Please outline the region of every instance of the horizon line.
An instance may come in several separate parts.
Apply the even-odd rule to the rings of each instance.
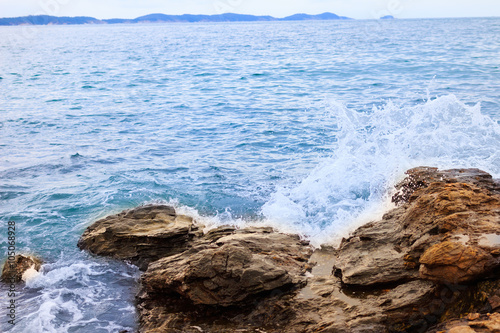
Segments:
[[[354,18],[337,14],[329,11],[316,14],[310,14],[302,12],[296,13],[282,17],[276,17],[269,14],[247,14],[228,12],[217,14],[194,14],[190,13],[178,14],[151,13],[132,18],[121,18],[117,17],[105,18],[98,18],[93,16],[83,15],[77,15],[73,16],[65,15],[59,16],[42,13],[40,14],[32,14],[21,16],[0,17],[0,20],[5,19],[17,19],[31,17],[36,17],[45,16],[57,18],[92,18],[100,21],[117,20],[135,20],[146,16],[155,15],[161,15],[178,17],[190,15],[193,16],[209,16],[211,17],[228,14],[257,17],[268,17],[280,20],[297,15],[302,15],[317,16],[325,14],[332,14],[338,16],[339,18],[353,20],[379,20],[384,17],[390,17],[397,20],[418,19],[459,19],[472,18],[470,19],[479,18],[500,18],[500,16],[454,16],[432,17],[404,17],[402,18],[391,15],[384,15],[380,17],[366,18]],[[195,21],[190,23],[196,23]]]
[[[75,15],[71,16],[67,15],[59,15],[61,16],[47,14],[43,13],[37,14],[33,14],[18,16],[0,17],[0,19],[7,19],[28,17],[39,16],[62,17],[74,18],[81,17],[94,18],[100,20],[106,20],[119,19],[132,20],[146,16],[153,15],[181,16],[187,15],[200,16],[215,16],[228,14],[243,15],[247,16],[264,17],[270,17],[280,19],[296,15],[305,15],[316,16],[324,14],[332,14],[336,15],[340,17],[348,17],[331,12],[327,11],[316,14],[310,14],[303,12],[296,13],[282,17],[279,17],[268,14],[248,14],[232,12],[227,12],[215,14],[195,14],[191,13],[175,14],[170,14],[155,12],[143,15],[138,16],[133,18],[122,18],[118,17],[104,18],[98,18],[93,16],[85,15]],[[350,17],[348,18],[355,19]]]

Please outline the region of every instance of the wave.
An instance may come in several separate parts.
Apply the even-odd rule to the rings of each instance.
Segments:
[[[0,327],[0,330],[7,332],[52,332],[87,331],[96,330],[100,332],[117,332],[123,330],[133,331],[136,327],[136,313],[132,305],[133,295],[124,299],[123,294],[128,294],[133,289],[139,274],[137,268],[130,265],[125,267],[120,263],[111,261],[93,262],[83,258],[76,260],[64,256],[54,263],[47,263],[42,266],[40,274],[35,275],[26,281],[25,287],[18,291],[20,297],[15,301],[20,310],[15,326],[5,327]]]
[[[403,177],[407,169],[422,165],[443,168],[473,167],[483,169],[497,178],[500,174],[500,125],[482,113],[480,104],[469,106],[461,102],[453,95],[448,95],[414,106],[402,106],[389,102],[381,107],[375,107],[369,112],[361,112],[347,108],[339,103],[331,103],[329,107],[330,115],[337,118],[338,130],[338,147],[333,155],[325,159],[306,177],[297,184],[279,188],[263,206],[261,210],[266,223],[284,231],[299,233],[317,246],[324,243],[336,244],[349,232],[364,223],[380,217],[390,206],[390,195],[394,184]]]

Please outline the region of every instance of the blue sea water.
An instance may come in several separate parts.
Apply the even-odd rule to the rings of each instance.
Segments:
[[[209,227],[222,224],[247,225],[270,225],[287,232],[297,232],[317,246],[323,243],[335,243],[346,233],[390,207],[387,199],[395,182],[403,177],[405,169],[421,165],[443,167],[478,167],[500,178],[500,18],[464,19],[277,22],[87,26],[0,27],[0,232],[1,260],[6,258],[8,221],[16,221],[18,252],[35,253],[46,260],[41,273],[27,282],[18,292],[17,323],[13,328],[6,320],[7,290],[0,288],[0,332],[112,332],[137,329],[133,299],[139,273],[135,267],[103,258],[96,258],[78,250],[76,244],[84,229],[98,218],[143,204],[168,201],[181,212],[192,215]]]

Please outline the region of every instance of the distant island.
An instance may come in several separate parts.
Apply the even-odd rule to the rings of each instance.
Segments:
[[[260,16],[240,14],[229,13],[214,15],[195,15],[189,14],[179,15],[151,14],[132,19],[122,19],[118,18],[101,20],[91,17],[82,16],[74,17],[60,17],[45,15],[39,15],[9,18],[0,18],[0,25],[6,26],[19,25],[64,25],[95,24],[146,23],[154,23],[169,22],[173,23],[194,22],[240,22],[263,21],[291,21],[314,20],[346,20],[351,18],[336,15],[332,13],[327,12],[325,13],[316,15],[302,14],[296,14],[282,18],[277,18],[270,16]]]
[[[387,16],[380,17],[380,19],[395,19],[394,16],[390,15],[385,15]]]

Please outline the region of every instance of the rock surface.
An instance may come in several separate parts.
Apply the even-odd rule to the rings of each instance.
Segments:
[[[439,171],[434,168],[422,168],[409,169],[407,178],[396,187],[400,190],[392,199],[401,206],[385,214],[382,220],[370,223],[356,230],[351,237],[343,241],[338,252],[337,273],[345,284],[358,285],[370,285],[396,282],[414,279],[418,277],[445,283],[460,283],[482,278],[499,265],[500,242],[488,245],[480,240],[486,235],[500,234],[500,185],[484,172],[474,169]]]
[[[432,329],[427,333],[436,333],[440,332],[447,333],[500,333],[500,313],[496,312],[496,313],[482,315],[478,313],[473,313],[469,314],[466,318],[461,319],[457,319],[446,322]]]
[[[476,169],[457,169],[441,171],[435,168],[420,167],[407,171],[408,176],[397,187],[393,200],[397,205],[380,220],[369,223],[359,228],[336,249],[326,246],[312,252],[311,247],[297,236],[278,233],[269,228],[246,228],[220,227],[203,234],[195,220],[175,214],[174,209],[166,206],[147,206],[115,215],[98,221],[85,232],[78,246],[92,252],[134,262],[146,270],[141,278],[137,302],[141,332],[385,332],[499,332],[500,282],[500,183],[484,172]]]
[[[83,234],[78,243],[79,248],[97,255],[108,256],[118,259],[130,261],[138,266],[141,270],[145,270],[150,262],[171,255],[183,252],[189,247],[189,241],[202,234],[201,227],[193,223],[192,217],[176,214],[174,208],[166,205],[151,205],[128,210],[99,220],[90,226]]]
[[[298,237],[273,232],[268,228],[250,228],[242,230],[235,230],[233,234],[222,237],[208,244],[202,242],[184,253],[164,258],[152,263],[142,278],[142,282],[148,292],[163,291],[167,293],[176,292],[190,300],[195,304],[203,304],[227,306],[239,303],[250,296],[275,289],[304,284],[305,280],[304,274],[306,270],[305,266],[312,252]]]
[[[37,273],[40,269],[42,264],[42,260],[33,256],[29,255],[16,255],[13,260],[7,260],[4,265],[2,271],[1,277],[1,281],[8,283],[13,283],[19,282],[26,279],[26,273],[33,270]]]
[[[498,259],[496,259],[489,253],[478,247],[464,245],[457,242],[446,241],[429,247],[420,258],[420,277],[427,279],[445,283],[453,283],[455,284],[462,283],[479,278],[484,277],[486,272],[490,271],[494,267],[498,265]]]

